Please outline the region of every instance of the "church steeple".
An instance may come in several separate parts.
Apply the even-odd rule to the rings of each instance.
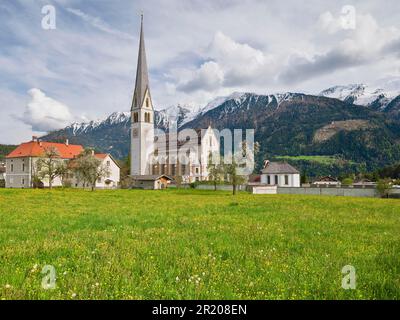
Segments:
[[[136,81],[134,95],[132,105],[132,110],[136,108],[142,108],[144,104],[146,96],[151,100],[147,63],[145,45],[144,37],[143,14],[141,16],[141,26],[139,47],[138,60],[137,66]]]
[[[154,109],[152,103],[149,86],[149,81],[145,47],[143,24],[143,14],[141,20],[141,25],[139,49],[135,88],[131,110],[131,175],[149,175],[151,172],[151,167],[150,158],[154,151]]]

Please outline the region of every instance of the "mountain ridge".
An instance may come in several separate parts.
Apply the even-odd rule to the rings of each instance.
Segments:
[[[365,106],[354,104],[352,99],[357,95],[358,101],[371,101],[360,97],[366,92],[365,87],[355,86],[348,89],[349,94],[337,95],[339,86],[324,90],[322,95],[311,95],[300,93],[283,93],[264,95],[252,93],[236,92],[226,97],[218,97],[204,107],[193,110],[186,106],[179,105],[155,111],[155,126],[166,131],[171,121],[177,121],[179,128],[203,128],[211,124],[218,129],[243,129],[254,128],[256,138],[261,144],[261,150],[258,161],[276,156],[319,155],[335,156],[358,164],[363,168],[373,169],[400,160],[400,117],[398,118],[400,107],[400,95],[392,99],[384,108],[378,107],[371,102]],[[43,140],[58,141],[68,138],[73,143],[79,143],[89,147],[93,147],[103,152],[109,152],[118,158],[125,158],[129,152],[130,112],[113,112],[106,120],[72,125],[44,136]],[[316,135],[327,139],[315,139]]]

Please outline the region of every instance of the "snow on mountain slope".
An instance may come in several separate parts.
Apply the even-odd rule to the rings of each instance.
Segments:
[[[389,103],[396,97],[400,94],[400,85],[398,88],[395,81],[390,83],[383,83],[381,87],[372,86],[364,84],[352,84],[344,86],[335,86],[325,90],[318,95],[326,97],[334,98],[350,103],[364,106],[373,107],[376,109],[384,110]]]

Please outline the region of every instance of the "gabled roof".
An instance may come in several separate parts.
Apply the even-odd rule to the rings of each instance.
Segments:
[[[95,157],[99,159],[105,159],[108,155],[109,154],[97,153],[99,154],[95,154]]]
[[[97,159],[102,160],[106,159],[108,156],[120,169],[121,167],[121,166],[114,158],[111,154],[99,153],[98,153],[94,155]]]
[[[300,172],[295,168],[289,164],[288,163],[278,162],[269,162],[266,166],[262,171],[263,174],[299,174]]]
[[[20,145],[8,155],[5,157],[8,159],[12,158],[29,157],[38,157],[43,156],[46,150],[47,149],[52,147],[56,148],[59,154],[61,159],[72,159],[80,154],[85,149],[80,145],[74,145],[59,143],[46,142],[34,141],[29,141],[31,142],[23,143]]]
[[[139,48],[137,68],[134,96],[132,103],[132,109],[139,107],[139,108],[143,105],[145,96],[147,91],[150,96],[150,91],[148,73],[145,45],[144,37],[143,18],[142,14],[141,21],[141,27]]]

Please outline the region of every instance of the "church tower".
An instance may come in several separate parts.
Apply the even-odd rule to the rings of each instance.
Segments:
[[[134,93],[131,110],[131,175],[147,175],[151,174],[151,167],[150,158],[154,151],[154,111],[150,92],[148,72],[145,48],[143,24],[143,14],[141,17],[141,27],[139,49],[135,88]]]

